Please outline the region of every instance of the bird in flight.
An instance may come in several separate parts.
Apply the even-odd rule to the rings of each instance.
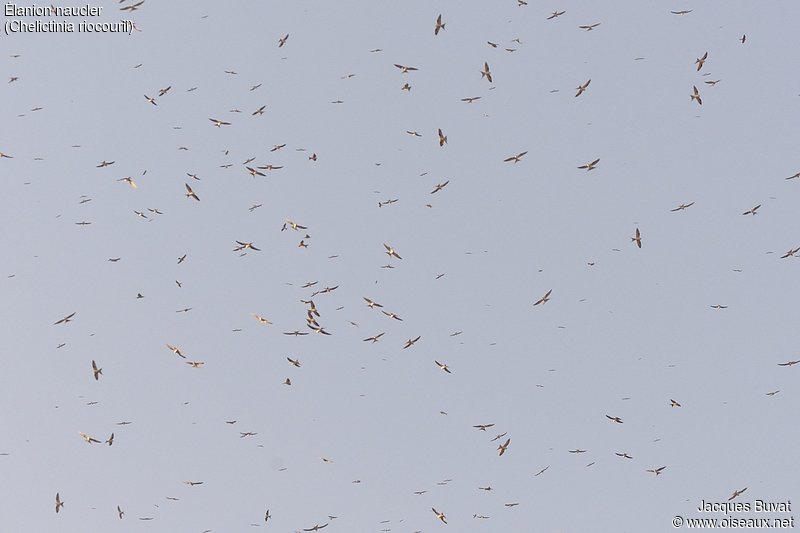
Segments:
[[[699,58],[696,59],[695,64],[697,65],[697,69],[695,70],[699,71],[701,70],[708,56],[708,52],[705,52],[704,55]]]
[[[439,31],[445,29],[445,23],[442,22],[442,16],[440,13],[437,18],[435,27],[434,32],[435,35],[438,35]]]
[[[101,168],[109,166],[114,164],[116,162],[114,161],[108,162],[104,160],[99,164],[95,166],[97,167],[95,168]]]
[[[170,351],[182,358],[186,357],[177,346],[169,345],[171,344],[166,344],[166,345]]]
[[[287,228],[287,224],[292,229],[296,231],[309,229],[306,227],[298,224],[289,219],[286,219],[281,231],[285,230]]]
[[[449,184],[449,180],[448,180],[443,183],[437,184],[434,189],[434,190],[429,193],[433,194],[440,191]]]
[[[610,420],[616,423],[622,424],[623,422],[621,418],[617,416],[611,416],[606,414],[605,416]]]
[[[386,312],[388,311],[381,310],[381,312],[391,319],[394,319],[399,321],[403,321],[404,320],[394,313]]]
[[[636,243],[637,247],[641,249],[642,245],[641,239],[641,235],[640,230],[636,228],[634,237],[631,237],[631,241]]]
[[[447,522],[445,514],[443,513],[438,512],[435,508],[431,508],[434,513],[439,520],[440,520],[445,524],[447,524]]]
[[[695,100],[700,105],[702,105],[702,100],[698,90],[696,86],[693,86],[693,94],[690,94],[690,96],[691,100]]]
[[[385,253],[391,257],[394,257],[398,259],[402,259],[402,257],[398,255],[394,248],[384,243],[383,245],[386,249]]]
[[[215,126],[219,128],[220,127],[226,125],[231,125],[231,123],[220,120],[213,118],[209,118],[209,120],[213,122]]]
[[[403,348],[404,349],[408,348],[412,346],[418,341],[420,340],[421,336],[417,336],[416,338],[412,339],[408,339],[405,344]]]
[[[750,214],[751,215],[755,215],[757,214],[757,210],[761,207],[761,204],[760,204],[742,213],[742,215],[746,215]]]
[[[90,444],[94,443],[98,443],[102,442],[82,432],[79,432],[79,434],[86,442]]]
[[[709,306],[714,309],[725,309],[729,306],[725,306],[720,304],[716,304]]]
[[[587,31],[591,31],[596,27],[600,25],[601,23],[597,22],[599,23],[596,23],[588,25],[582,25],[578,27],[581,29],[583,29]]]
[[[272,322],[258,314],[253,313],[253,316],[259,323],[267,325],[272,324]]]
[[[118,181],[126,182],[130,187],[134,188],[138,188],[137,184],[134,181],[131,177],[124,177],[117,180]]]
[[[661,474],[662,472],[666,467],[664,466],[661,467],[652,469],[648,469],[647,472],[649,472],[653,473],[657,476]]]
[[[234,251],[238,251],[248,249],[256,251],[260,251],[262,250],[254,246],[253,242],[244,242],[236,240],[235,242],[236,242],[238,246],[232,250]]]
[[[796,364],[800,363],[800,360],[792,360],[784,363],[779,363],[778,366],[783,366],[787,367],[796,365]]]
[[[452,373],[449,368],[447,364],[443,363],[441,363],[435,360],[435,364],[443,371],[449,374],[451,374]]]
[[[509,437],[504,443],[500,444],[498,448],[499,452],[499,456],[501,456],[505,453],[507,449],[510,444],[511,440]]]
[[[262,115],[264,112],[266,106],[264,105],[262,105],[262,106],[255,110],[251,115],[253,116],[258,115]]]
[[[124,512],[118,504],[117,508],[117,512],[120,520],[121,519],[123,518]]]
[[[504,162],[512,162],[516,164],[517,163],[521,161],[522,157],[524,157],[528,152],[529,151],[524,151],[522,152],[504,159]]]
[[[317,531],[324,528],[329,524],[327,523],[323,524],[325,525],[320,525],[318,524],[310,528],[303,529],[303,531],[308,532]]]
[[[492,427],[496,424],[493,423],[489,424],[485,424],[473,425],[473,428],[477,429],[480,431],[487,431],[485,430]]]
[[[491,84],[493,82],[492,75],[492,74],[489,67],[488,62],[485,62],[483,69],[481,72],[482,79],[483,78],[485,77]]]
[[[194,368],[199,368],[205,364],[205,362],[201,361],[187,361],[186,364],[187,364]]]
[[[461,101],[464,102],[468,103],[468,104],[478,100],[482,98],[483,97],[478,96],[476,97],[472,97],[462,98]]]
[[[438,129],[439,145],[440,147],[444,146],[447,142],[447,137],[443,132],[441,128]]]
[[[575,90],[577,91],[575,95],[575,97],[577,97],[584,93],[588,87],[591,81],[591,79],[587,80],[584,84],[578,86]]]
[[[412,71],[417,71],[418,69],[419,68],[408,66],[406,66],[398,64],[394,64],[394,66],[401,70],[401,73],[408,73]]]
[[[681,404],[678,402],[672,399],[670,399],[670,406],[673,407],[681,407]]]
[[[379,307],[383,307],[382,305],[368,298],[364,297],[362,297],[366,302],[367,306],[371,308]]]
[[[534,303],[534,306],[547,303],[550,299],[550,296],[552,292],[552,289],[551,289],[547,291],[547,293]]]
[[[57,321],[52,325],[56,325],[70,322],[74,316],[75,316],[76,312],[74,312]]]
[[[728,499],[728,501],[730,501],[734,499],[744,493],[747,489],[747,487],[743,488],[745,489],[735,490],[732,494]]]
[[[679,15],[684,15],[692,12],[694,10],[682,10],[680,11],[671,11],[672,14]]]
[[[301,366],[299,359],[292,359],[289,357],[287,357],[287,359],[289,362],[289,363],[298,368],[302,367]]]
[[[633,459],[627,452],[619,453],[620,452],[615,452],[615,455],[620,457],[622,458]]]
[[[679,211],[684,210],[692,206],[696,202],[692,202],[688,204],[681,204],[675,208],[671,209],[671,212],[675,212]]]
[[[104,442],[110,446],[114,445],[113,444],[114,438],[114,433],[112,432],[110,436],[110,437]]]
[[[154,97],[151,97],[147,95],[144,95],[145,99],[150,103],[155,106],[157,106],[158,105]]]
[[[789,257],[796,257],[795,253],[796,254],[800,251],[800,247],[796,247],[798,248],[793,248],[789,250],[782,256],[781,255],[781,259]]]
[[[598,158],[591,162],[577,167],[579,169],[590,171],[596,168],[596,166],[599,162],[601,158]]]
[[[370,341],[373,343],[378,342],[381,337],[386,333],[382,331],[382,333],[363,339],[364,342]]]
[[[565,14],[566,11],[560,11],[562,12],[556,11],[554,11],[551,15],[546,18],[546,20],[551,20]]]
[[[99,376],[102,375],[102,368],[98,368],[95,361],[93,359],[92,362],[92,369],[95,381],[99,380]]]
[[[192,486],[201,485],[205,482],[201,481],[184,481],[183,483],[189,486]]]
[[[540,475],[549,469],[549,465],[539,470],[535,475],[534,473],[534,477],[536,477]]]
[[[200,201],[199,197],[196,194],[188,184],[184,184],[187,191],[185,194],[186,197],[195,199],[196,201]]]
[[[278,48],[279,48],[283,47],[286,43],[289,37],[289,36],[288,32],[284,37],[280,38],[278,42]]]

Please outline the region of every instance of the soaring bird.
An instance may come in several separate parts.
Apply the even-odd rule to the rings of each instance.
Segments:
[[[155,106],[159,105],[156,102],[154,97],[149,97],[148,95],[144,95],[145,99],[150,103]]]
[[[213,122],[215,127],[220,127],[224,125],[231,125],[231,123],[227,122],[217,119],[213,118],[209,118],[209,120]]]
[[[579,169],[590,171],[596,168],[596,165],[599,163],[600,159],[599,157],[591,162],[577,167]]]
[[[522,157],[524,157],[528,152],[529,151],[524,151],[522,152],[504,159],[504,162],[512,162],[516,164],[517,163],[521,161]]]
[[[551,15],[546,18],[546,20],[551,20],[560,16],[564,14],[567,11],[560,11],[562,12],[556,11],[554,11]]]
[[[578,27],[581,29],[583,29],[587,31],[591,31],[596,27],[600,25],[601,23],[597,22],[599,23],[595,23],[588,25],[582,25]]]
[[[195,199],[196,201],[200,201],[199,197],[197,195],[188,184],[184,184],[187,191],[185,194],[186,197]]]
[[[443,363],[441,363],[435,360],[435,364],[442,370],[447,373],[450,374],[451,372],[447,364]]]
[[[383,245],[386,249],[385,253],[391,257],[394,257],[398,259],[402,259],[402,257],[397,254],[397,253],[393,247],[388,245],[384,243]]]
[[[74,312],[57,321],[52,325],[56,325],[70,322],[74,316],[75,316],[76,312]]]
[[[283,47],[286,43],[289,37],[289,36],[288,32],[284,37],[280,38],[278,42],[278,48],[279,48]]]
[[[666,467],[667,466],[663,466],[662,467],[651,469],[649,469],[646,471],[652,473],[657,476],[661,474],[662,472]]]
[[[433,194],[440,191],[449,184],[449,180],[448,180],[443,183],[437,184],[434,189],[434,190],[429,193]]]
[[[79,432],[79,434],[86,442],[90,444],[94,443],[98,443],[102,442],[82,432]]]
[[[439,31],[445,29],[445,23],[442,22],[442,16],[440,13],[437,18],[435,27],[434,31],[435,35],[438,35]]]
[[[704,64],[708,56],[708,52],[705,52],[704,55],[699,58],[696,59],[695,63],[697,66],[697,71],[700,71]]]
[[[443,132],[441,128],[438,129],[439,145],[440,147],[444,146],[447,142],[447,137]]]
[[[641,236],[640,229],[636,228],[634,237],[631,237],[631,241],[636,243],[637,247],[640,248],[642,247]]]
[[[110,437],[104,442],[110,446],[114,445],[113,444],[114,438],[114,433],[112,432],[110,436]]]
[[[492,74],[489,67],[488,62],[485,62],[484,67],[481,73],[482,78],[484,77],[491,83],[493,82],[492,75]]]
[[[509,437],[505,442],[505,443],[500,444],[498,448],[499,452],[499,456],[501,456],[505,453],[507,449],[510,444],[511,440]]]
[[[606,414],[605,416],[610,420],[616,423],[622,424],[623,422],[621,418],[617,416],[611,416]]]
[[[702,105],[702,100],[698,90],[696,86],[693,86],[693,94],[690,94],[690,96],[691,100],[695,100],[700,105]]]
[[[95,361],[93,359],[92,362],[92,369],[95,381],[99,380],[99,376],[102,375],[102,368],[98,368]]]
[[[418,70],[418,68],[409,66],[405,66],[400,64],[394,64],[394,66],[401,70],[401,73],[409,73],[409,72]]]
[[[534,306],[547,303],[550,299],[550,296],[552,292],[552,289],[551,289],[547,291],[547,293],[534,303]]]
[[[439,520],[440,520],[445,524],[447,524],[447,522],[445,514],[443,513],[438,512],[435,508],[431,508],[434,513]]]
[[[405,344],[403,348],[404,349],[408,348],[412,346],[418,341],[420,340],[421,336],[417,336],[416,338],[412,339],[408,339]]]
[[[732,494],[728,499],[728,501],[730,501],[734,499],[744,493],[747,489],[747,487],[743,488],[745,489],[735,490]]]
[[[178,356],[182,358],[186,358],[186,357],[177,346],[169,345],[171,344],[166,344],[166,345],[170,351],[171,351]]]
[[[124,512],[118,504],[117,508],[117,512],[120,520],[121,519],[123,518]]]
[[[670,211],[675,212],[687,209],[687,208],[692,206],[696,202],[692,202],[688,204],[681,204],[675,208]]]
[[[591,79],[590,79],[585,82],[585,83],[578,86],[575,90],[577,91],[575,95],[575,97],[577,97],[584,93],[588,87],[591,81]]]
[[[237,251],[244,250],[248,249],[256,251],[260,251],[262,250],[254,246],[253,242],[244,242],[236,240],[235,242],[236,242],[238,246],[233,249],[233,251]]]
[[[761,204],[758,205],[742,213],[742,215],[746,215],[750,214],[751,215],[755,215],[757,214],[757,210],[761,207]]]

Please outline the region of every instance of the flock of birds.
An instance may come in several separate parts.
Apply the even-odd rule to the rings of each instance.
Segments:
[[[392,308],[390,301],[380,302],[373,298],[373,294],[355,294],[345,282],[327,285],[316,280],[306,282],[299,286],[301,293],[302,314],[297,313],[297,318],[276,318],[280,310],[273,307],[270,313],[252,309],[242,309],[240,314],[251,316],[260,332],[265,331],[277,338],[287,339],[304,337],[325,339],[325,343],[336,342],[337,337],[347,336],[343,332],[343,328],[375,327],[377,331],[358,335],[358,346],[371,346],[383,342],[385,346],[387,339],[408,327],[409,322],[421,326],[418,321],[411,320],[402,309]],[[218,146],[216,149],[223,153],[227,160],[219,169],[205,168],[202,173],[194,169],[186,169],[183,176],[176,182],[174,176],[163,176],[164,183],[159,184],[159,195],[170,194],[170,198],[162,197],[165,203],[176,202],[172,198],[179,198],[185,205],[195,209],[201,209],[207,202],[210,187],[204,184],[214,181],[212,175],[216,172],[233,170],[243,177],[254,180],[277,180],[276,176],[282,176],[292,171],[291,161],[278,164],[273,161],[260,161],[261,158],[270,158],[279,156],[289,146],[287,151],[292,149],[304,153],[302,162],[310,166],[324,166],[326,157],[323,146],[314,149],[296,146],[292,147],[288,142],[279,142],[264,149],[263,153],[249,155],[243,160],[231,162],[229,158],[240,155],[235,146]],[[300,223],[285,216],[271,228],[267,227],[260,230],[262,235],[267,235],[263,240],[238,237],[230,239],[230,251],[239,257],[269,262],[274,260],[274,255],[282,253],[308,254],[310,249],[314,249],[320,241],[312,236],[314,224],[308,223]],[[119,189],[111,194],[122,194],[121,189],[132,194],[138,194],[149,187],[156,187],[150,179],[153,172],[159,173],[159,169],[153,168],[150,175],[144,170],[140,177],[134,178],[129,163],[118,164],[116,159],[102,159],[94,166],[97,173],[102,173],[103,180],[120,182]],[[240,122],[239,117],[249,113],[251,120],[267,120],[273,104],[267,103],[251,107],[252,111],[244,112],[237,107],[230,111],[230,117],[217,118],[223,116],[210,111],[202,127],[198,126],[190,135],[206,138],[210,130],[213,134],[218,130],[235,131]],[[157,90],[145,90],[143,93],[144,103],[141,99],[134,103],[125,103],[130,106],[139,105],[144,108],[137,112],[142,114],[141,120],[144,124],[151,118],[146,112],[160,113],[168,109],[168,99],[181,98],[174,93],[183,90],[185,94],[203,90],[201,86],[178,88],[180,80],[175,79]],[[67,338],[56,346],[59,355],[70,350],[69,346],[76,338],[76,334],[87,335],[86,324],[81,324],[83,316],[87,315],[86,308],[87,304],[78,303],[75,310],[63,309],[69,312],[56,320],[54,316],[47,321],[47,327],[58,327],[58,335]],[[387,243],[380,239],[367,246],[373,256],[385,257],[386,263],[376,267],[387,273],[395,269],[401,270],[418,259],[401,244],[396,247],[391,238],[386,238]],[[158,343],[163,351],[164,346],[182,363],[181,367],[194,369],[200,373],[207,372],[212,373],[220,361],[207,361],[189,356],[188,351],[181,347],[183,340],[168,338],[163,340],[164,331],[153,331],[146,334],[159,338]],[[460,102],[476,107],[481,105],[480,101],[490,98],[496,87],[501,87],[504,82],[503,76],[492,70],[492,60],[475,61],[476,67],[473,73],[476,81],[484,85],[484,92],[480,95],[460,98]],[[70,364],[85,365],[85,373],[88,380],[100,383],[109,379],[103,372],[105,366],[112,375],[115,371],[113,358],[106,354],[98,353],[93,355],[81,354],[71,354]],[[393,64],[395,70],[391,73],[397,76],[396,90],[400,93],[406,93],[410,99],[419,94],[422,89],[415,88],[414,77],[425,70],[421,67],[387,61],[386,66],[389,70]],[[273,377],[273,384],[285,386],[287,390],[296,390],[298,378],[308,365],[303,362],[298,354],[302,348],[296,348],[290,353],[271,354],[277,359],[281,359],[283,365],[289,364],[288,370],[295,373],[287,376],[281,375],[279,379]],[[420,206],[428,211],[435,211],[438,205],[433,204],[431,198],[442,199],[455,188],[462,186],[458,182],[469,178],[452,176],[425,184],[424,200]],[[516,454],[525,455],[526,451],[511,434],[509,428],[494,435],[490,440],[496,460],[505,461]],[[448,25],[447,15],[443,13],[430,17],[430,21],[420,21],[419,27],[412,30],[416,34],[431,32],[436,39],[447,39],[450,34],[456,34],[460,30],[453,25]],[[126,438],[131,430],[125,427],[142,421],[124,420],[116,423],[121,428],[101,435],[110,435],[104,439],[98,432],[96,437],[84,432],[82,428],[78,429],[79,436],[88,445],[106,445],[110,447],[115,445],[115,432],[119,434],[119,440]],[[569,20],[570,10],[556,10],[540,17],[549,24],[570,24],[574,28],[597,34],[605,28],[600,21],[583,24],[574,24]],[[432,354],[425,356],[429,359],[428,366],[433,372],[438,368],[442,379],[455,380],[459,379],[458,366],[451,361],[446,354]],[[86,512],[87,502],[80,503],[65,489],[56,487],[50,494],[55,493],[54,511],[61,517],[73,512],[73,508],[81,507]],[[547,304],[559,297],[559,289],[550,288],[540,291],[536,289],[536,296],[529,291],[519,297],[526,301],[525,306],[538,311],[545,307],[550,308]],[[630,253],[643,253],[651,243],[647,240],[648,234],[640,229],[639,225],[631,223],[630,232],[621,236],[628,243]],[[531,160],[535,148],[531,147],[522,151],[508,150],[513,154],[506,157],[497,158],[496,163],[505,168],[523,168]],[[450,520],[442,504],[429,499],[424,509],[430,508],[430,513],[426,512],[432,524],[422,525],[427,530],[435,526],[448,524],[452,519],[452,511]],[[151,222],[168,217],[168,210],[160,207],[147,207],[132,210],[133,214],[126,212],[127,216]],[[271,526],[283,511],[266,503],[258,512],[261,520],[249,524],[254,527]],[[692,85],[687,105],[702,106],[704,102],[698,84],[713,88],[719,83],[719,79],[707,79]],[[696,57],[693,68],[690,60],[686,68],[692,68],[697,75],[704,76],[714,60],[714,55],[704,51]],[[318,531],[329,527],[334,530],[339,519],[336,515],[328,515],[326,520],[311,521],[304,526],[294,530],[307,532]],[[397,353],[405,354],[422,342],[428,335],[412,330],[406,341],[397,343]],[[8,177],[10,166],[19,161],[16,151],[23,151],[23,146],[19,145],[12,149],[3,148],[9,152],[0,152],[0,165],[6,165],[6,169],[0,169]],[[654,464],[640,464],[639,471],[642,475],[649,474],[656,477],[667,476],[671,467],[660,463]],[[176,248],[174,263],[179,268],[192,268],[192,255],[200,255],[197,249],[189,252]],[[400,196],[391,196],[376,202],[370,201],[370,207],[379,210],[378,214],[385,214],[388,210],[398,208],[394,204],[401,202]],[[354,313],[355,302],[359,302],[359,306],[365,306],[371,314],[364,321],[344,320],[336,316],[342,313]],[[443,150],[450,149],[448,135],[442,126],[432,130],[433,145]],[[591,86],[593,79],[589,78],[576,86],[574,96],[569,99],[591,97],[592,91],[596,89],[598,82]],[[590,173],[594,176],[601,172],[601,157],[593,157],[588,162],[570,167]],[[290,39],[291,33],[281,33],[270,46],[280,49],[282,53],[291,49],[293,43]],[[173,290],[185,292],[192,291],[192,284],[196,287],[202,283],[195,279],[191,282],[175,278]],[[158,516],[154,508],[148,512],[140,504],[137,519],[143,522],[155,521]],[[676,412],[686,409],[679,400],[666,397],[660,400],[667,409]],[[470,424],[472,432],[486,432],[495,429],[497,422],[483,422]],[[688,201],[664,210],[674,213],[683,212],[692,208],[696,210],[695,201]],[[131,12],[149,8],[144,1],[120,6],[121,11]],[[779,258],[786,259],[800,257],[800,245],[792,245]],[[238,438],[256,440],[267,428],[257,431],[238,431]],[[264,205],[264,201],[258,200],[252,202],[248,200],[247,213],[255,216]],[[625,450],[609,450],[607,454],[629,461],[634,461],[634,457]],[[620,415],[614,412],[604,413],[606,419],[613,425],[621,425],[625,422]],[[551,464],[537,466],[532,475],[537,478],[548,473],[552,475]],[[381,278],[380,284],[376,279],[374,286],[376,291],[387,292],[385,285],[391,287],[392,279]],[[87,218],[72,222],[84,231],[93,225],[98,226],[96,222]],[[237,87],[246,93],[254,93],[262,88],[262,83],[248,84]],[[519,37],[510,41],[509,47],[505,48],[506,52],[511,53],[521,49],[522,41]],[[493,517],[482,512],[475,512],[470,515],[477,523],[483,523]],[[781,368],[792,367],[800,363],[800,358],[792,358],[776,363]],[[281,250],[280,238],[285,235],[297,236],[292,241],[292,246]],[[349,261],[346,254],[329,254],[325,260],[331,262]],[[462,334],[468,335],[469,331],[465,329],[444,334],[445,339],[460,339]],[[205,480],[190,479],[181,482],[191,488],[207,485]],[[123,255],[109,257],[105,260],[113,265],[122,264],[129,258]],[[119,502],[115,511],[119,520],[126,520],[125,503]],[[752,216],[758,215],[763,204],[758,204],[740,214]],[[406,130],[407,135],[427,141],[427,135],[416,130]],[[143,289],[130,296],[136,300],[146,300],[150,293]],[[438,271],[430,274],[430,279],[434,284],[446,277],[446,274]],[[575,447],[564,451],[574,455],[588,453],[588,448]],[[672,10],[669,15],[690,17],[693,10]],[[94,197],[88,194],[80,197],[78,203],[82,206],[93,201]],[[25,84],[25,78],[21,76],[10,76],[8,83]],[[734,490],[728,498],[729,501],[741,496],[747,487]],[[280,198],[271,207],[279,206],[289,212],[298,206],[281,204]],[[194,307],[183,307],[173,312],[191,316]],[[240,325],[229,331],[233,334],[244,334],[249,328]],[[517,7],[521,9],[535,9],[525,1],[516,0]],[[708,305],[718,312],[727,309],[728,305],[716,303]],[[414,288],[398,284],[393,288],[402,292],[413,292]],[[504,46],[490,40],[485,42],[490,51]],[[502,503],[506,509],[518,506],[521,502],[512,500]],[[428,490],[418,490],[413,493],[415,497],[432,496]],[[137,26],[136,38],[146,38],[147,28],[141,29]],[[745,34],[732,40],[741,46],[748,42]],[[393,238],[405,238],[402,227],[393,231]],[[295,395],[287,404],[306,401],[301,395]],[[386,521],[381,524],[381,531],[394,531]],[[232,77],[239,76],[238,72],[233,70],[225,70],[224,75]],[[223,421],[225,426],[234,426],[239,420],[232,419]],[[763,393],[772,398],[781,391],[776,389]],[[380,54],[385,51],[380,48],[369,49],[369,54]],[[786,181],[800,178],[800,172],[785,177]],[[349,350],[351,345],[338,344],[336,350]],[[496,490],[490,485],[477,487],[482,491]],[[333,460],[326,456],[321,458],[324,464],[333,464]],[[117,241],[120,237],[109,234],[104,237],[108,240]],[[187,152],[191,150],[191,146],[180,146],[177,150]],[[346,80],[356,77],[356,74],[346,74],[340,78]],[[51,302],[53,306],[65,306],[64,302],[56,300]],[[586,263],[586,268],[593,268],[596,263],[594,259]],[[449,412],[436,410],[438,416],[447,417]],[[597,458],[584,465],[587,468],[595,466]],[[176,503],[180,498],[170,495],[165,498]],[[464,288],[457,285],[450,287],[450,291],[459,291]],[[159,438],[168,443],[170,438],[168,429],[167,434]],[[314,345],[320,350],[329,350],[328,345]],[[459,516],[459,520],[463,525],[470,516]],[[180,117],[181,123],[189,122],[191,117]],[[357,439],[370,439],[359,431]],[[301,316],[305,323],[302,327],[296,326]],[[131,65],[136,72],[141,68],[143,64]],[[361,191],[347,191],[342,194],[351,194],[358,195]],[[331,104],[345,104],[343,100],[333,100]],[[229,223],[223,220],[213,222],[224,226]],[[24,58],[24,54],[11,56],[14,59]],[[446,485],[453,480],[448,479],[438,484]],[[305,358],[314,358],[311,353],[305,352]],[[239,229],[230,222],[230,230]],[[195,327],[201,330],[207,327],[199,324]],[[294,435],[295,439],[304,439],[303,435]],[[359,485],[362,480],[356,479],[351,482]],[[91,188],[90,183],[83,183],[87,190]],[[226,142],[236,139],[230,136],[225,138]],[[89,325],[87,330],[94,331],[94,325]],[[472,280],[468,283],[480,283],[482,280]],[[287,325],[277,329],[276,323]],[[150,256],[149,261],[161,261]],[[452,313],[453,309],[446,309],[444,313]],[[122,0],[119,4],[125,4],[130,0]],[[175,130],[181,130],[183,126],[175,126]],[[375,163],[375,168],[379,168],[382,163]],[[12,278],[18,277],[16,273],[7,277]],[[258,283],[270,283],[262,279]],[[384,353],[384,361],[390,356]],[[207,529],[202,533],[209,533],[212,529]],[[30,110],[42,111],[41,107]],[[73,145],[77,150],[83,146]],[[385,502],[387,507],[391,507],[390,502]],[[462,525],[462,530],[471,527]],[[529,454],[527,460],[534,461]],[[117,244],[116,249],[125,247]],[[322,128],[326,125],[316,125],[316,127]],[[524,232],[519,239],[525,239]],[[171,180],[173,184],[164,186]],[[90,406],[98,402],[88,402]],[[7,139],[5,143],[14,144]],[[155,160],[149,163],[155,166]],[[59,264],[52,268],[61,268]],[[324,269],[317,269],[324,274]],[[406,338],[405,331],[401,338]],[[231,293],[230,298],[237,297]],[[330,304],[331,299],[337,303]],[[260,449],[265,446],[259,443]],[[162,193],[168,189],[170,193]],[[418,197],[422,197],[423,193],[419,193]],[[622,252],[619,248],[614,252]],[[336,376],[328,376],[334,380]],[[205,283],[215,283],[213,280]],[[331,352],[330,357],[336,357]],[[418,532],[423,529],[413,529]],[[118,443],[115,449],[120,448]],[[397,355],[390,351],[393,356]]]

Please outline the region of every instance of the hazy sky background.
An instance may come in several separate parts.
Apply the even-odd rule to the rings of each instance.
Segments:
[[[673,517],[725,517],[696,511],[700,501],[726,501],[735,489],[749,488],[736,502],[799,500],[796,469],[799,366],[777,366],[800,358],[797,338],[798,258],[779,258],[800,243],[796,214],[800,191],[798,137],[797,7],[794,3],[720,2],[567,2],[518,6],[516,1],[148,2],[131,14],[110,1],[95,22],[135,21],[133,34],[16,34],[2,37],[0,153],[2,217],[0,436],[0,533],[35,531],[295,531],[330,522],[325,531],[669,531]],[[316,334],[304,324],[310,297],[329,336]],[[283,166],[253,178],[242,163]],[[366,296],[404,319],[398,322],[365,305]],[[79,431],[103,441],[114,433],[113,445],[84,443]],[[252,243],[262,251],[233,252],[237,240]],[[309,229],[280,231],[287,218]],[[394,247],[403,260],[387,257],[384,243]],[[701,92],[702,107],[690,99],[693,85]],[[509,437],[512,441],[502,458],[496,448]],[[694,62],[707,51],[709,56],[699,73]],[[447,514],[448,526],[438,521],[431,508]],[[186,360],[171,353],[166,343],[180,347]],[[600,157],[594,171],[576,168]],[[447,27],[433,36],[439,13]],[[502,161],[527,150],[519,164]],[[487,61],[494,82],[480,76]],[[549,303],[532,305],[552,288]],[[57,491],[66,506],[54,513]],[[186,198],[186,182],[201,200]],[[92,359],[104,372],[94,381]],[[394,63],[420,69],[403,74]],[[575,87],[593,81],[577,99]],[[232,123],[217,129],[209,117]],[[630,239],[641,230],[641,250]],[[385,332],[379,343],[361,340]],[[52,324],[75,311],[70,323]],[[439,127],[449,140],[439,147]]]

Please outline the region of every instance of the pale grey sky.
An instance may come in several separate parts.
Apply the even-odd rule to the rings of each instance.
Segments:
[[[670,531],[673,518],[725,518],[725,514],[697,512],[700,501],[721,502],[747,486],[735,502],[798,500],[796,471],[798,382],[800,350],[795,342],[798,258],[781,256],[800,245],[795,212],[800,191],[797,126],[800,79],[795,62],[797,5],[743,2],[671,3],[502,2],[148,2],[132,13],[109,1],[94,22],[135,21],[133,34],[3,34],[1,158],[2,338],[0,469],[0,531],[298,531],[328,524],[324,531]],[[305,324],[311,298],[327,337]],[[308,229],[280,231],[288,218]],[[261,249],[234,252],[237,240]],[[79,431],[102,441],[87,445]],[[446,27],[433,35],[439,13]],[[66,503],[56,515],[55,493]],[[487,62],[494,81],[480,76]],[[518,164],[503,160],[525,151]],[[689,97],[697,86],[703,105]],[[92,360],[104,373],[93,379]],[[599,159],[592,171],[576,168]],[[186,197],[187,183],[201,200]],[[370,310],[364,297],[384,305]],[[403,258],[388,257],[384,243]],[[512,439],[502,457],[497,446]],[[418,68],[404,74],[395,64]],[[377,343],[362,340],[386,332]]]

